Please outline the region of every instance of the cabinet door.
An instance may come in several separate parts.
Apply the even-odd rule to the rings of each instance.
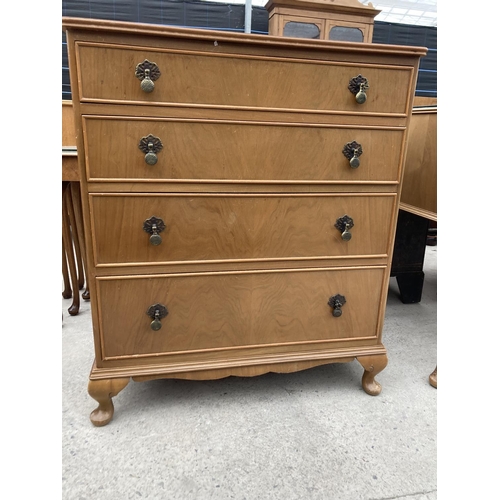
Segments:
[[[317,18],[310,18],[298,16],[283,16],[282,21],[282,36],[287,37],[296,38],[319,39],[324,39],[324,31],[325,21]]]
[[[336,21],[326,21],[325,39],[335,41],[362,42],[372,42],[369,39],[369,30],[367,25],[362,23],[356,23],[345,21],[334,20]]]

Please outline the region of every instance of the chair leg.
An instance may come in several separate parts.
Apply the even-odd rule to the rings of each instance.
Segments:
[[[76,265],[77,265],[78,286],[79,290],[83,289],[85,282],[85,277],[83,268],[83,264],[81,252],[80,237],[77,225],[76,217],[73,198],[72,182],[70,182],[67,191],[67,203],[70,225],[70,231],[74,249]]]
[[[68,299],[72,297],[72,291],[69,277],[69,273],[68,266],[64,244],[63,241],[62,248],[62,269],[64,289],[62,295],[64,299]]]
[[[67,196],[69,192],[67,183],[63,183],[62,192],[62,228],[63,244],[68,264],[73,293],[73,301],[68,310],[70,315],[77,315],[79,311],[80,303],[78,279],[72,240],[71,236],[69,216]]]
[[[75,218],[76,232],[77,230],[81,257],[83,265],[83,272],[85,279],[85,289],[81,297],[85,300],[90,300],[90,295],[88,285],[88,271],[85,244],[85,239],[83,221],[83,216],[80,187],[78,182],[71,182],[70,185],[72,199]]]

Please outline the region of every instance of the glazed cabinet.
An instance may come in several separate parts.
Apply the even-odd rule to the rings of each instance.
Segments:
[[[364,368],[361,385],[370,396],[382,390],[375,377],[387,364],[387,353],[381,338],[409,122],[419,61],[424,48],[279,38],[65,17],[78,147],[96,361],[90,370],[89,393],[99,404],[90,417],[94,425],[105,425],[113,418],[113,399],[131,380],[144,381],[159,378],[214,379],[230,376],[254,376],[268,372],[291,372],[329,363],[358,360]]]

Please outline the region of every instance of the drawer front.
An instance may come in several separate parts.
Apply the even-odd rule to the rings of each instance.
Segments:
[[[400,129],[380,129],[353,127],[279,125],[266,123],[201,121],[165,119],[139,119],[86,116],[84,120],[84,132],[89,180],[141,180],[145,182],[173,180],[235,180],[262,181],[273,180],[286,181],[373,182],[398,181],[404,132]],[[352,169],[349,159],[360,144],[359,167]],[[153,164],[148,163],[146,156],[151,150],[156,157]],[[144,139],[142,146],[141,139],[151,136],[156,139]],[[151,142],[151,149],[143,144]]]
[[[218,349],[236,348],[240,346],[256,346],[356,339],[376,336],[384,271],[382,268],[319,270],[296,270],[280,272],[216,273],[211,274],[108,278],[97,278],[99,319],[104,358]],[[150,305],[164,305],[169,313],[161,320],[161,327],[158,331],[151,328],[152,319],[147,314]],[[344,295],[346,301],[338,318],[333,316],[333,310],[328,304],[329,298],[338,294]]]
[[[207,42],[202,47],[208,52],[196,51],[153,50],[139,47],[120,47],[102,44],[93,45],[79,42],[78,47],[78,68],[81,79],[80,92],[82,101],[93,100],[186,104],[289,109],[340,111],[355,113],[406,114],[413,67],[387,66],[376,64],[354,64],[271,57],[217,53],[213,43]],[[156,63],[162,75],[154,82],[154,90],[148,93],[141,90],[141,82],[135,75],[136,66],[146,60]],[[350,80],[361,74],[368,81],[367,100],[362,105],[356,102],[355,95],[348,90]]]
[[[230,195],[184,194],[144,195],[90,194],[93,221],[94,245],[97,265],[119,264],[123,265],[210,261],[227,259],[234,260],[272,259],[381,255],[387,254],[390,221],[395,209],[396,196],[392,194],[377,195],[307,194],[254,195],[236,194]],[[161,219],[166,227],[159,234],[162,242],[156,246],[150,242],[150,234],[143,229],[144,223],[153,217]],[[349,242],[342,238],[342,232],[334,226],[346,214],[354,221]]]

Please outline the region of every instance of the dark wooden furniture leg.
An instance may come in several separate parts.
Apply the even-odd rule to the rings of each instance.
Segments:
[[[85,300],[89,300],[90,296],[87,277],[87,264],[85,246],[85,240],[83,222],[83,215],[81,201],[80,187],[78,182],[71,182],[70,185],[71,195],[75,221],[74,232],[77,233],[79,249],[83,267],[82,274],[85,284],[85,289],[81,297]]]
[[[62,295],[64,299],[68,299],[72,297],[72,292],[69,274],[69,271],[64,243],[63,241],[62,248],[62,269],[64,289]]]
[[[70,230],[74,251],[75,259],[77,267],[78,285],[79,290],[83,289],[85,283],[85,279],[81,249],[80,236],[77,227],[77,223],[75,215],[72,184],[70,181],[67,191],[67,203],[70,225]]]
[[[76,315],[79,311],[80,303],[78,279],[77,270],[73,248],[73,244],[71,236],[68,202],[69,184],[67,183],[63,183],[62,188],[62,227],[63,247],[64,247],[71,280],[72,288],[73,301],[68,310],[70,315]]]
[[[399,210],[393,257],[391,271],[391,276],[396,277],[400,293],[400,298],[403,303],[420,303],[424,280],[423,266],[426,246],[429,223],[428,219],[411,213],[404,210]]]

